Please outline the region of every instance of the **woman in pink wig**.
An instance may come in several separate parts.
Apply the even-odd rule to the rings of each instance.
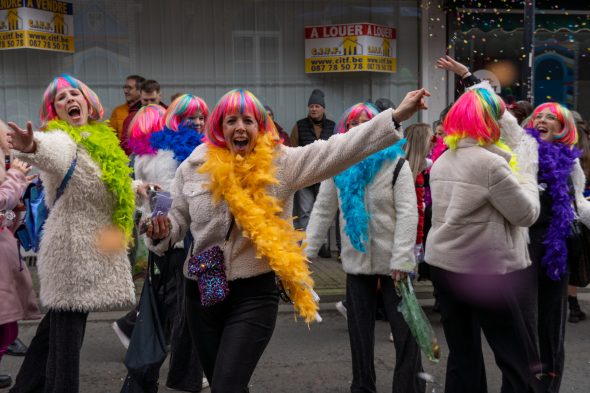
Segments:
[[[308,324],[319,319],[317,299],[314,295],[310,270],[301,244],[302,234],[294,230],[290,215],[295,191],[333,176],[370,155],[397,142],[401,138],[393,122],[405,120],[424,106],[424,97],[430,94],[423,89],[409,93],[396,110],[387,110],[349,132],[299,148],[291,148],[281,145],[273,123],[259,100],[249,90],[237,89],[225,94],[212,111],[205,128],[206,142],[198,147],[179,167],[172,188],[174,199],[169,217],[157,217],[148,231],[151,249],[158,254],[164,253],[171,245],[183,238],[189,229],[194,239],[192,257],[185,263],[184,273],[187,278],[187,316],[192,334],[196,337],[203,368],[214,392],[223,393],[247,392],[250,378],[272,335],[277,317],[279,297],[275,280],[277,276],[294,303],[295,309]],[[208,265],[225,272],[208,277],[202,272]],[[224,247],[221,256],[216,247]],[[197,262],[206,258],[207,264]]]
[[[475,89],[465,93],[458,99],[444,119],[445,141],[449,148],[433,165],[430,176],[432,199],[432,226],[427,239],[425,260],[431,267],[431,276],[440,304],[443,326],[449,349],[445,391],[454,393],[485,392],[487,388],[481,343],[481,330],[484,333],[502,373],[502,392],[532,392],[536,383],[530,367],[536,360],[534,343],[529,333],[521,311],[526,299],[521,292],[527,278],[525,269],[529,264],[526,236],[519,228],[532,225],[539,216],[539,202],[535,176],[515,175],[515,161],[509,147],[500,141],[500,127],[498,122],[506,110],[504,102],[494,93],[485,89]]]
[[[61,75],[50,83],[44,94],[41,112],[42,131],[34,132],[30,121],[24,130],[10,122],[9,141],[16,157],[39,168],[50,213],[46,221],[37,260],[41,301],[48,309],[32,341],[11,392],[77,393],[79,389],[80,354],[89,312],[129,306],[135,302],[135,291],[126,249],[131,239],[133,224],[134,201],[127,155],[121,150],[115,131],[102,121],[103,110],[97,95],[82,82],[68,75]]]

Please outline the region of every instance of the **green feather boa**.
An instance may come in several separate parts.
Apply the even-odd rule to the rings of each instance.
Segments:
[[[95,122],[86,125],[75,127],[62,120],[51,120],[46,127],[46,131],[62,131],[68,134],[77,144],[83,146],[93,160],[97,163],[101,169],[102,175],[101,179],[114,197],[115,204],[112,219],[113,224],[123,231],[128,242],[132,239],[132,230],[134,225],[133,218],[135,207],[135,197],[131,185],[132,180],[130,176],[132,169],[128,166],[129,160],[127,156],[119,146],[119,141],[114,130],[105,123]]]

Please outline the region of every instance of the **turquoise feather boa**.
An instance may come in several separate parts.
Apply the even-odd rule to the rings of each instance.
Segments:
[[[341,212],[346,222],[344,230],[345,234],[349,237],[351,243],[356,250],[363,253],[365,252],[365,244],[368,240],[368,231],[369,215],[365,205],[364,198],[366,186],[372,182],[375,176],[380,170],[384,162],[390,160],[394,160],[405,155],[403,148],[407,139],[403,139],[394,145],[370,156],[364,160],[356,164],[340,174],[334,177],[335,184],[339,191],[340,204]]]

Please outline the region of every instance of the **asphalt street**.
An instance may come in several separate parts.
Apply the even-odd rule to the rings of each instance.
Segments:
[[[275,333],[251,381],[251,393],[296,393],[300,392],[339,393],[349,392],[351,373],[350,351],[345,320],[334,309],[323,312],[324,322],[310,327],[300,321],[296,323],[292,313],[280,313]],[[109,326],[113,318],[99,318],[88,322],[82,355],[81,374],[81,393],[118,393],[126,373],[123,361],[125,351]],[[590,320],[577,324],[567,324],[566,355],[566,368],[561,392],[587,392],[590,372]],[[390,392],[395,358],[394,345],[388,341],[389,332],[387,323],[377,321],[376,327],[376,345],[375,362],[379,392]],[[425,369],[439,381],[444,382],[445,359],[447,353],[439,315],[427,310],[441,343],[442,351],[442,361],[436,365],[424,360]],[[492,353],[486,345],[485,354],[489,388],[489,392],[500,392],[500,375],[494,363]],[[23,359],[6,356],[0,365],[0,371],[14,376]],[[28,343],[34,333],[36,324],[21,324],[21,338]],[[590,310],[590,301],[582,301],[584,310]],[[163,380],[167,372],[167,363],[161,373]],[[437,387],[438,393],[443,391],[442,387]],[[166,392],[165,388],[161,387],[159,392]]]

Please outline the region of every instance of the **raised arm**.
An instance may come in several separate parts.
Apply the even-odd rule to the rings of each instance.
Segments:
[[[26,129],[22,129],[13,123],[7,123],[10,128],[8,134],[10,147],[16,151],[16,157],[30,164],[51,176],[59,178],[63,178],[66,174],[76,153],[76,144],[66,133],[58,131],[46,132],[37,131],[33,133],[32,123],[28,121]]]
[[[314,203],[309,222],[306,230],[307,242],[307,246],[305,250],[307,256],[311,258],[316,256],[321,246],[324,244],[328,230],[338,210],[338,201],[337,190],[335,185],[333,179],[327,179],[321,183],[319,192]]]
[[[396,110],[389,109],[379,114],[369,121],[354,128],[345,134],[335,135],[326,141],[318,141],[303,147],[282,149],[285,153],[282,177],[283,182],[294,191],[322,181],[335,175],[374,153],[396,143],[402,136],[400,131],[396,130],[395,123],[408,119],[420,109],[426,109],[424,98],[430,95],[426,90],[422,89],[408,93]]]
[[[498,158],[497,162],[493,163],[489,173],[489,182],[490,202],[509,222],[516,226],[529,227],[535,223],[540,213],[540,203],[536,177],[526,174],[521,174],[517,177],[511,171],[507,163],[502,158]]]

